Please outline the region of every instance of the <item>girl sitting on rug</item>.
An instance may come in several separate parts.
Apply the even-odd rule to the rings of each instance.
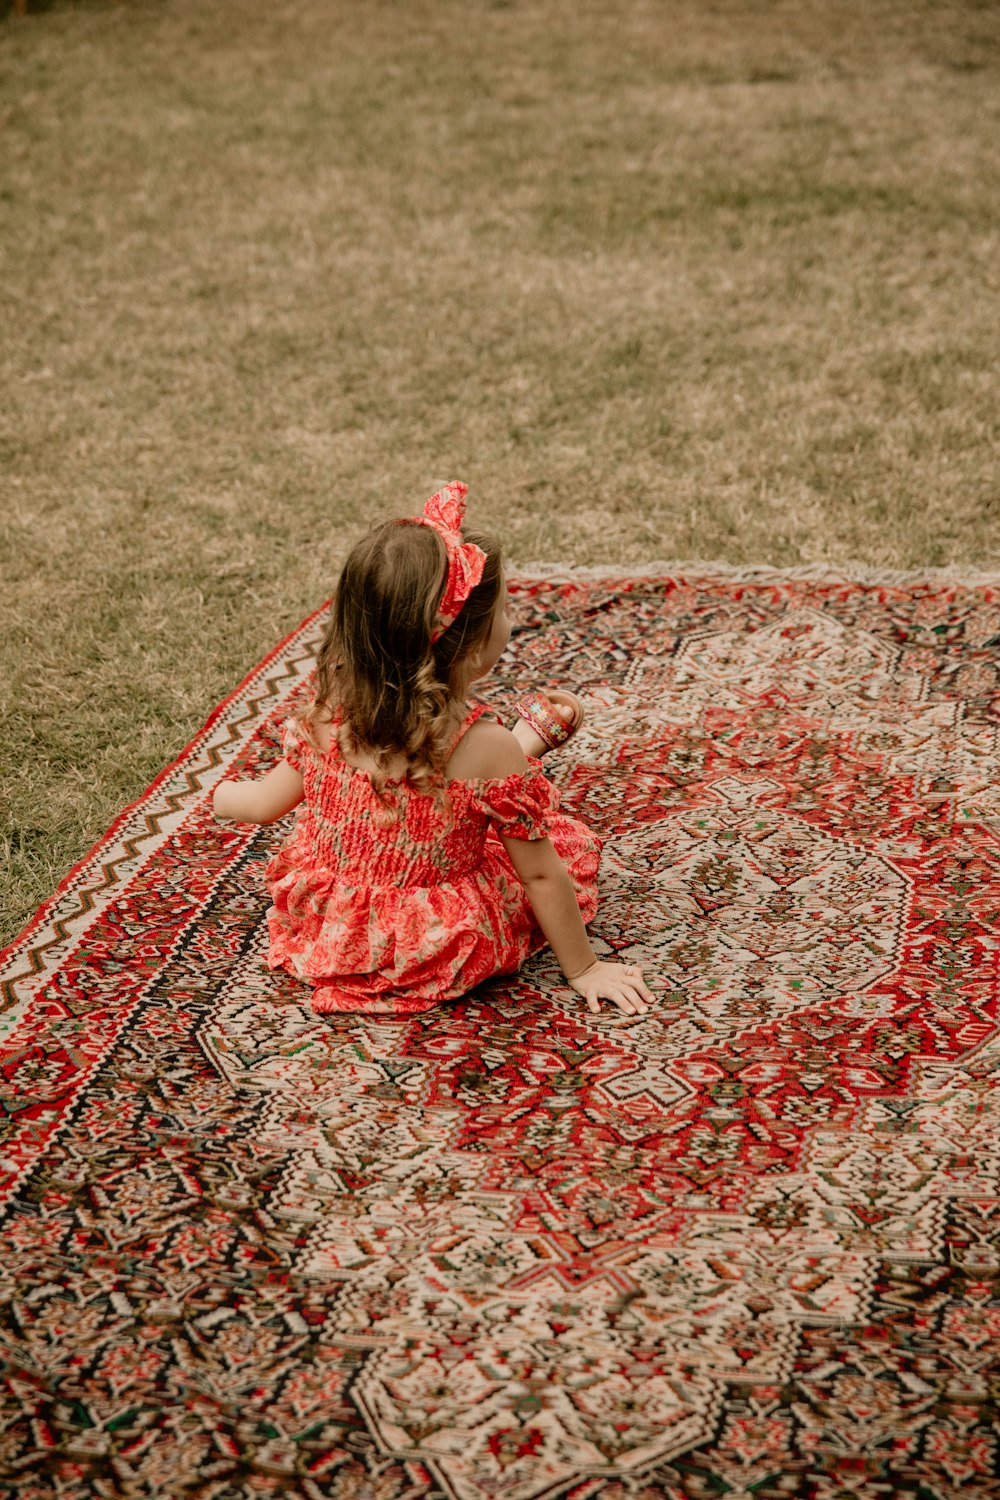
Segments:
[[[353,549],[342,571],[318,661],[315,699],[305,715],[283,727],[284,759],[259,781],[221,782],[213,797],[217,817],[269,824],[304,802],[292,832],[268,863],[270,963],[312,984],[315,1010],[410,1014],[428,1010],[494,976],[515,972],[528,954],[548,940],[568,982],[596,1013],[603,998],[628,1014],[641,1014],[652,998],[639,968],[597,960],[583,926],[595,914],[599,841],[582,823],[558,811],[558,795],[534,757],[566,740],[582,720],[582,706],[573,694],[529,694],[516,705],[520,718],[512,732],[466,698],[473,683],[490,671],[508,644],[507,591],[499,548],[491,538],[463,533],[466,486],[454,482],[426,503],[422,516],[388,522],[371,530]]]

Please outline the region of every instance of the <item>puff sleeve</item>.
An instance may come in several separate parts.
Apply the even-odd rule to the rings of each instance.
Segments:
[[[281,726],[280,734],[282,754],[289,765],[299,772],[304,772],[306,757],[310,754],[315,754],[315,750],[308,740],[300,723],[294,718],[288,718]]]
[[[559,808],[559,792],[538,768],[526,772],[480,782],[473,800],[477,809],[493,822],[497,833],[503,837],[533,841],[548,837],[550,830],[550,820]]]

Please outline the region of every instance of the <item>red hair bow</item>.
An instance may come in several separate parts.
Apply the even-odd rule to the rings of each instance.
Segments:
[[[456,619],[474,587],[481,581],[487,556],[479,546],[463,541],[461,529],[465,513],[465,497],[469,488],[462,482],[451,482],[427,501],[421,516],[413,518],[416,523],[429,526],[441,536],[447,550],[447,576],[444,590],[438,609],[438,620],[431,637],[432,642],[436,642]]]

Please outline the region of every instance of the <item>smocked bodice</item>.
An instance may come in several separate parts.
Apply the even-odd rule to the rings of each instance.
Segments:
[[[531,908],[501,840],[550,838],[573,878],[585,918],[593,913],[599,843],[585,826],[559,812],[559,795],[535,760],[521,773],[501,778],[447,781],[436,796],[405,781],[389,781],[381,795],[368,772],[344,761],[335,736],[326,752],[314,745],[295,722],[288,723],[282,736],[286,760],[303,774],[304,797],[291,832],[268,864],[270,962],[314,983],[313,1005],[320,1010],[420,1011],[468,989],[493,974],[514,970],[540,938]],[[479,708],[468,714],[455,741],[483,711]]]

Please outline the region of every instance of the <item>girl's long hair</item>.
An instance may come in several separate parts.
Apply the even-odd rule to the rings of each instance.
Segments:
[[[494,538],[463,530],[463,539],[481,546],[486,556],[483,574],[451,626],[432,645],[431,636],[446,579],[447,555],[442,539],[431,526],[404,521],[392,521],[373,528],[352,550],[339,577],[317,665],[315,702],[303,717],[307,732],[321,719],[337,717],[341,749],[371,753],[379,770],[374,782],[382,791],[392,762],[402,756],[408,780],[427,790],[443,775],[454,721],[452,714],[462,664],[489,636],[502,581],[502,555]]]

